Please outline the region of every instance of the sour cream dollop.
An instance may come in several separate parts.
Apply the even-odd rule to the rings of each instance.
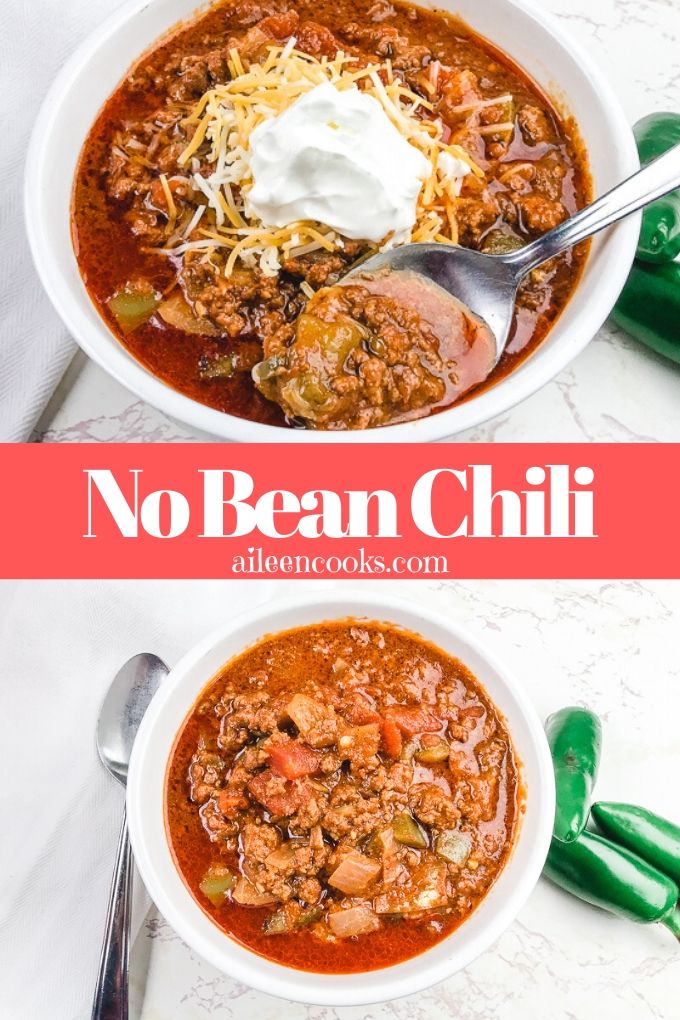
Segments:
[[[283,227],[297,220],[314,220],[325,224],[348,238],[380,241],[391,232],[398,234],[411,230],[415,222],[417,199],[423,183],[431,171],[429,160],[399,133],[377,100],[354,87],[340,91],[328,82],[319,85],[298,99],[282,113],[260,124],[250,135],[250,165],[254,183],[247,197],[248,210],[268,226]]]

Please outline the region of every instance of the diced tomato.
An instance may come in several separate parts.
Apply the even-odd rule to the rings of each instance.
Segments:
[[[383,745],[387,754],[396,760],[400,757],[402,749],[402,733],[395,721],[390,718],[386,718],[382,721],[381,728]]]
[[[319,766],[319,755],[308,747],[300,743],[292,742],[288,744],[275,744],[270,748],[268,762],[274,772],[287,779],[293,780],[315,773]]]
[[[296,812],[309,798],[311,791],[307,785],[298,781],[289,781],[276,774],[270,769],[266,769],[251,779],[248,783],[248,788],[252,796],[268,810],[273,816],[288,816]]]
[[[275,38],[283,40],[294,34],[299,24],[299,15],[294,11],[287,11],[284,13],[271,15],[263,19],[257,27],[267,34],[271,33]]]
[[[441,729],[443,723],[431,713],[421,706],[391,706],[386,713],[386,717],[392,720],[403,734],[410,737],[420,733],[437,732]]]

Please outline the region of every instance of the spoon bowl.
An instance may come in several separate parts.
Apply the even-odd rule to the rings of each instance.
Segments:
[[[111,775],[122,785],[126,785],[130,757],[135,737],[142,718],[152,698],[168,671],[166,664],[157,656],[151,653],[141,653],[130,658],[117,673],[108,690],[101,708],[97,726],[97,747],[100,759]]]
[[[440,287],[463,304],[476,316],[484,321],[493,334],[496,344],[496,357],[490,368],[495,366],[506,345],[511,324],[517,290],[521,279],[514,264],[506,256],[488,255],[471,249],[434,242],[424,242],[405,245],[376,255],[364,261],[343,278],[343,283],[360,277],[388,271],[404,271],[417,273]]]

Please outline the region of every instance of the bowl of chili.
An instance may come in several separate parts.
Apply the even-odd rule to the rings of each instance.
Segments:
[[[508,354],[489,382],[449,406],[450,391],[437,376],[431,350],[419,351],[420,369],[402,404],[387,406],[399,389],[377,347],[361,337],[377,329],[361,296],[353,302],[359,319],[350,372],[341,373],[343,401],[362,376],[361,362],[382,370],[384,415],[362,405],[331,419],[308,411],[328,382],[274,386],[268,369],[277,362],[293,316],[326,273],[333,259],[344,265],[355,249],[345,244],[320,267],[314,240],[289,238],[289,251],[304,253],[285,261],[285,280],[259,282],[258,298],[231,277],[225,318],[223,271],[235,269],[237,252],[212,270],[194,250],[179,292],[167,278],[186,244],[173,247],[170,259],[149,252],[167,247],[166,228],[200,231],[213,225],[194,220],[205,207],[184,208],[174,152],[162,152],[166,174],[146,149],[158,146],[129,125],[149,113],[144,104],[159,86],[153,63],[154,44],[182,19],[193,15],[193,0],[129,0],[86,41],[57,77],[38,118],[27,159],[25,199],[28,233],[37,270],[56,309],[82,348],[128,389],[174,418],[226,440],[279,442],[396,441],[431,441],[452,435],[502,413],[546,383],[580,352],[608,315],[630,267],[640,222],[635,216],[534,280],[522,297]],[[483,152],[492,171],[481,198],[467,173],[455,236],[476,247],[522,243],[586,201],[591,191],[601,193],[637,169],[634,139],[614,93],[597,66],[552,19],[527,0],[460,0],[436,5],[470,22],[470,28],[445,20],[437,42],[436,12],[422,13],[408,52],[425,36],[424,70],[438,49],[456,67],[454,116],[465,116],[470,104],[479,123],[469,150]],[[379,60],[384,41],[364,42],[372,28],[367,7],[353,5],[353,45]],[[126,109],[116,107],[119,85],[143,47],[152,47],[137,66],[154,87],[133,89]],[[305,16],[343,32],[338,4],[311,4]],[[408,32],[409,9],[398,9],[396,28],[386,22],[378,31]],[[303,325],[306,339],[328,303],[320,298]],[[498,95],[510,82],[509,113],[501,125]],[[179,56],[172,83],[193,87]],[[490,101],[479,84],[489,74],[497,78]],[[476,69],[471,102],[466,101],[468,65]],[[138,183],[151,162],[155,176],[145,191]],[[136,159],[134,175],[113,164]],[[259,336],[283,316],[283,330]],[[424,238],[435,221],[421,216]],[[202,73],[208,88],[213,70],[208,62]],[[206,244],[189,231],[189,247]],[[257,379],[250,379],[251,363],[261,365]],[[272,260],[276,251],[249,256]],[[139,271],[146,266],[143,289],[139,289]],[[213,304],[216,289],[221,293],[218,313]],[[319,26],[307,34],[319,43]],[[467,123],[457,134],[464,143]]]
[[[522,908],[541,873],[550,843],[555,807],[554,775],[546,736],[521,684],[487,647],[448,618],[400,599],[357,592],[311,593],[279,601],[236,617],[182,657],[144,717],[133,753],[128,784],[128,818],[135,857],[144,882],[161,912],[190,946],[221,971],[257,989],[287,999],[317,1004],[358,1005],[415,993],[454,974],[493,944]]]

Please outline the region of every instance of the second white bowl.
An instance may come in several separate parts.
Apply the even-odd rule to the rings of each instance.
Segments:
[[[542,871],[550,841],[554,816],[554,784],[552,764],[544,731],[520,683],[487,648],[445,617],[392,597],[354,592],[320,594],[316,591],[262,607],[238,616],[187,653],[171,671],[142,721],[130,764],[127,799],[130,834],[137,864],[149,892],[164,916],[191,948],[226,974],[259,990],[289,1000],[333,1006],[367,1004],[416,993],[456,973],[493,944],[522,908]],[[416,957],[386,968],[352,975],[321,974],[292,969],[267,960],[232,940],[207,917],[186,887],[174,863],[165,829],[164,794],[166,767],[176,735],[204,686],[227,661],[267,634],[327,620],[351,617],[387,621],[418,633],[460,660],[472,671],[504,717],[519,760],[525,793],[525,808],[510,857],[494,885],[471,916],[446,939]]]

